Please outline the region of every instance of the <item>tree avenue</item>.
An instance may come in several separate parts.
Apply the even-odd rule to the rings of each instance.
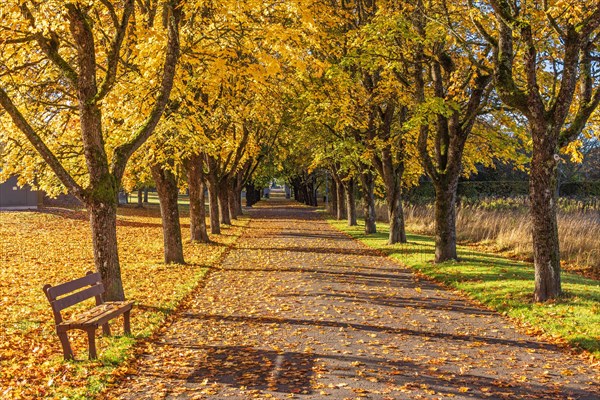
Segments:
[[[406,242],[403,205],[406,192],[421,181],[430,181],[435,192],[435,263],[457,259],[456,203],[459,179],[500,161],[529,169],[535,272],[535,300],[542,302],[561,295],[557,210],[557,170],[564,157],[577,158],[581,135],[599,137],[592,124],[600,98],[599,74],[600,5],[593,0],[520,2],[505,0],[359,0],[343,1],[297,0],[260,2],[175,0],[162,1],[104,0],[67,2],[52,0],[42,2],[9,0],[0,5],[0,156],[0,180],[18,174],[20,184],[29,183],[53,195],[66,191],[81,200],[89,212],[95,263],[107,288],[108,299],[123,299],[116,231],[117,191],[156,186],[163,222],[165,263],[184,263],[183,241],[206,242],[242,214],[242,190],[250,207],[260,198],[259,191],[276,176],[287,180],[297,200],[316,207],[323,193],[334,216],[355,226],[362,202],[366,234],[376,233],[377,200],[382,202],[390,223],[388,243]],[[190,234],[182,236],[179,222],[178,191],[189,189],[190,205]]]

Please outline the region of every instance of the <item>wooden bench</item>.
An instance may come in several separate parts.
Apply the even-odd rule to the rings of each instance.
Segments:
[[[45,285],[43,289],[52,307],[55,320],[57,334],[62,345],[65,360],[73,359],[74,355],[69,342],[67,331],[77,329],[87,332],[89,344],[89,359],[97,359],[95,339],[95,333],[98,327],[102,326],[104,336],[111,336],[108,321],[122,314],[124,318],[124,333],[130,335],[130,311],[133,305],[133,301],[124,301],[104,302],[102,296],[105,290],[99,273],[88,272],[86,276],[55,286]],[[64,320],[61,311],[95,296],[96,306],[81,313]]]

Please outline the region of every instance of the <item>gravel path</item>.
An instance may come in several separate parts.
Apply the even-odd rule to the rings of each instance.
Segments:
[[[153,343],[134,365],[135,371],[109,392],[110,398],[135,399],[289,399],[433,399],[444,398],[467,399],[600,399],[600,370],[556,347],[520,333],[505,319],[413,274],[396,263],[333,229],[311,209],[272,199],[249,211],[253,221],[219,268],[211,272],[205,286],[178,319]]]

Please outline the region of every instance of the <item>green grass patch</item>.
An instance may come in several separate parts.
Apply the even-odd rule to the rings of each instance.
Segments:
[[[600,358],[600,282],[564,272],[562,278],[564,295],[557,301],[544,304],[533,303],[534,279],[533,266],[529,263],[512,260],[497,255],[481,252],[469,247],[459,246],[458,251],[460,262],[447,262],[433,265],[434,249],[434,238],[418,235],[408,235],[408,243],[391,245],[387,244],[389,228],[387,224],[377,223],[378,234],[365,235],[362,221],[355,227],[348,227],[346,222],[328,219],[329,223],[340,231],[344,232],[427,276],[463,292],[494,310],[538,328],[551,337],[561,339],[574,346],[588,351]]]

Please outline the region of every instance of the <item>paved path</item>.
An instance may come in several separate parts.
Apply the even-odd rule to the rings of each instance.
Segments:
[[[136,372],[111,392],[111,396],[127,399],[265,399],[269,398],[328,399],[408,399],[427,398],[484,399],[491,398],[600,399],[600,371],[550,345],[519,333],[503,318],[414,275],[397,264],[333,229],[310,209],[272,200],[250,211],[252,218],[247,231],[223,262],[222,269],[214,270],[192,304],[135,365]]]

